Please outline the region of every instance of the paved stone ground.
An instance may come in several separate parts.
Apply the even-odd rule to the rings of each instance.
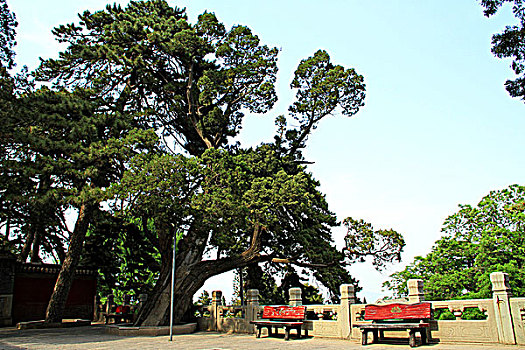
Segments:
[[[365,348],[358,343],[352,341],[315,338],[292,339],[286,342],[283,340],[282,333],[280,338],[272,338],[264,337],[257,339],[252,335],[228,334],[208,332],[199,332],[194,334],[174,336],[171,343],[168,336],[150,337],[124,337],[105,334],[103,326],[77,327],[79,328],[27,330],[20,331],[13,328],[0,328],[0,350],[38,349],[43,350],[70,349],[101,349],[124,350],[137,349],[141,350],[160,349],[218,350],[240,350],[244,349],[263,350],[302,350],[315,349],[328,350],[343,349],[347,350],[358,349],[376,350],[385,349],[393,350],[398,349],[410,349],[407,342],[403,344],[375,344],[369,345]],[[419,349],[440,350],[470,350],[474,349],[491,350],[512,350],[525,349],[525,347],[513,346],[474,344],[432,344]]]

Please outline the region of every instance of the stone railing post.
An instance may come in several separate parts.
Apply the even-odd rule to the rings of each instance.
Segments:
[[[139,293],[138,299],[138,303],[137,310],[140,310],[145,304],[148,298],[148,294],[144,293],[140,294]]]
[[[257,315],[259,308],[259,289],[249,289],[247,292],[247,306],[245,315],[246,329],[247,329],[253,332],[255,331],[255,326],[250,324],[250,321],[253,321],[257,319]]]
[[[507,344],[516,344],[516,342],[513,325],[510,307],[510,298],[512,295],[509,283],[509,278],[507,273],[499,272],[494,272],[490,274],[490,278],[492,285],[494,308],[499,340],[500,343]]]
[[[341,303],[339,311],[337,316],[337,320],[339,325],[340,334],[341,338],[346,339],[350,339],[352,330],[351,321],[351,305],[355,303],[355,289],[353,285],[348,284],[344,284],[340,286]]]
[[[212,309],[210,313],[210,326],[212,330],[217,331],[219,330],[220,326],[219,321],[220,323],[219,317],[219,308],[222,302],[222,291],[213,291],[212,294]]]
[[[302,293],[301,288],[297,287],[295,287],[289,289],[289,305],[292,306],[298,306],[302,305]]]
[[[140,294],[139,293],[138,299],[140,303],[144,303],[146,302],[148,298],[148,294],[144,293]]]
[[[6,257],[0,256],[0,326],[11,326],[13,322],[12,313],[13,301],[14,293],[15,271],[16,259],[12,257]]]
[[[425,300],[424,295],[424,290],[423,292],[424,285],[423,280],[419,279],[410,279],[407,281],[408,291],[408,298],[410,303],[417,303],[421,302]]]
[[[93,321],[98,322],[96,321],[101,321],[103,309],[103,307],[101,304],[100,297],[97,293],[94,298],[93,320]]]
[[[114,296],[113,294],[109,294],[108,296],[107,294],[106,305],[106,311],[105,309],[106,314],[110,314],[112,312],[112,308],[115,303],[114,302]]]

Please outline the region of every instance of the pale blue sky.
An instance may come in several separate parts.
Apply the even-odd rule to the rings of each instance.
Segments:
[[[331,208],[341,220],[348,216],[365,219],[378,228],[392,228],[403,233],[407,243],[402,263],[381,274],[374,271],[368,263],[351,266],[351,271],[361,282],[369,302],[382,295],[381,285],[390,272],[399,270],[415,256],[428,253],[434,241],[440,237],[441,224],[447,216],[456,211],[458,204],[475,204],[491,190],[502,188],[514,183],[525,183],[525,103],[509,97],[503,86],[506,79],[513,77],[509,62],[494,58],[490,51],[491,35],[513,21],[508,8],[490,19],[484,18],[477,0],[444,0],[440,1],[402,0],[277,1],[194,0],[190,1],[168,1],[173,5],[186,8],[192,21],[207,8],[227,25],[242,24],[250,26],[267,45],[281,47],[278,82],[279,102],[271,112],[263,116],[248,116],[240,139],[247,146],[271,140],[274,132],[274,116],[285,113],[293,95],[288,88],[294,70],[300,60],[311,55],[318,49],[326,49],[335,63],[354,68],[365,77],[367,88],[366,106],[354,118],[331,117],[323,121],[310,139],[306,155],[314,164],[309,169],[320,182]],[[76,12],[102,9],[107,2],[98,0],[67,1],[63,0],[6,0],[19,19],[17,61],[35,68],[39,57],[56,56],[57,48],[50,31],[53,26],[76,20]],[[206,284],[206,290],[223,289],[228,296],[232,287],[220,277]],[[345,231],[336,228],[334,237],[340,245]]]

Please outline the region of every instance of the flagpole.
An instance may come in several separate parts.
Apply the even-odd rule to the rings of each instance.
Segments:
[[[170,312],[170,336],[169,341],[172,341],[173,333],[173,320],[174,312],[173,308],[174,304],[174,297],[175,275],[175,261],[177,234],[177,230],[174,235],[173,250],[172,268],[171,279],[171,291]]]

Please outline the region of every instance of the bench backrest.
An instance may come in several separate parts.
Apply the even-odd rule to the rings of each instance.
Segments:
[[[392,319],[415,320],[431,319],[431,303],[404,304],[396,303],[391,304],[381,305],[369,305],[365,306],[365,311],[364,320],[387,320]]]
[[[125,314],[130,313],[130,306],[126,305],[118,305],[115,310],[115,313],[120,314]]]
[[[262,319],[272,319],[295,320],[304,320],[306,315],[306,306],[297,306],[293,307],[287,306],[265,306],[263,312]]]

